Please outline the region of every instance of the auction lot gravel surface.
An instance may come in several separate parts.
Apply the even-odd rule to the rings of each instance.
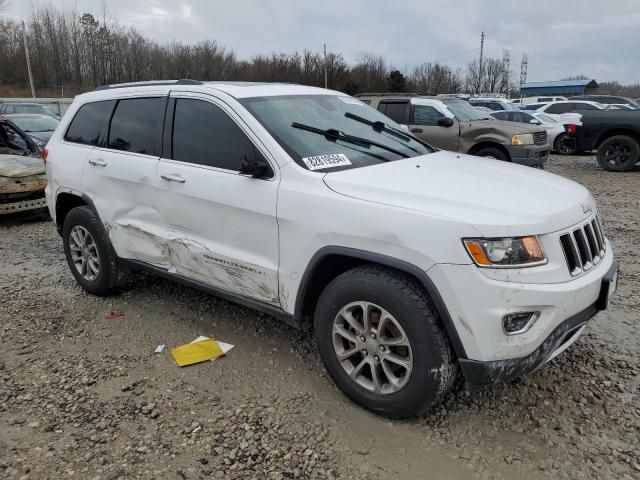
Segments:
[[[325,372],[310,334],[299,333],[270,317],[150,275],[135,273],[126,292],[110,299],[86,295],[70,276],[60,239],[49,220],[0,219],[0,478],[46,479],[179,479],[306,479],[449,479],[482,478],[519,479],[559,478],[640,479],[640,338],[637,329],[640,312],[640,170],[619,174],[602,171],[591,156],[552,157],[546,169],[582,183],[594,193],[621,268],[618,293],[608,311],[598,314],[575,345],[537,372],[517,382],[467,393],[460,387],[424,417],[392,422],[355,406],[338,391]],[[180,369],[172,359],[168,349],[193,340],[202,334],[236,345],[226,358]],[[168,346],[161,354],[153,353],[158,343]],[[110,319],[111,312],[125,313]]]

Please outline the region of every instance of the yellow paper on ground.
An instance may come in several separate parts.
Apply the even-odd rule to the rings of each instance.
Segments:
[[[213,339],[208,339],[176,347],[171,350],[172,355],[178,366],[182,367],[210,360],[225,354],[224,353],[218,342]]]

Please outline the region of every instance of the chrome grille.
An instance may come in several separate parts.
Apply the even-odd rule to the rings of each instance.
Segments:
[[[560,241],[567,263],[567,265],[572,276],[576,276],[587,271],[600,262],[604,257],[606,246],[605,238],[600,220],[598,216],[584,224],[580,227],[570,232],[560,235]]]
[[[537,132],[533,134],[534,140],[535,145],[546,145],[547,143],[547,135],[546,131],[541,131],[543,132]]]

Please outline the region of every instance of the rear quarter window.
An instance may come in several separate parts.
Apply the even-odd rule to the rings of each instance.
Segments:
[[[99,144],[101,134],[107,123],[115,102],[113,99],[108,101],[104,101],[88,103],[80,107],[70,124],[64,137],[65,141],[95,146]]]

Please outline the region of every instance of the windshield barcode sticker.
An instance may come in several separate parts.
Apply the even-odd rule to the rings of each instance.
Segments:
[[[306,157],[302,158],[302,160],[308,168],[310,170],[316,170],[337,167],[341,166],[352,165],[351,161],[343,154],[329,154],[323,155],[310,157]]]

